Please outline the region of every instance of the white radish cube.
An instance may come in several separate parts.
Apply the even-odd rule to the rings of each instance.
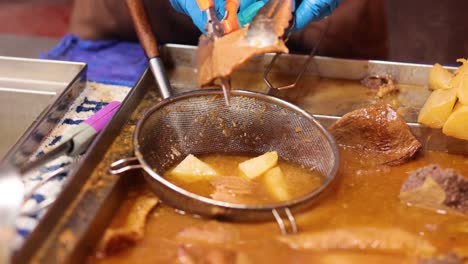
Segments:
[[[285,201],[291,199],[291,196],[288,190],[284,175],[280,168],[280,167],[277,166],[267,171],[263,177],[263,180],[266,188],[273,197],[279,201]]]
[[[250,179],[253,179],[261,175],[273,167],[277,165],[278,155],[276,151],[268,152],[260,156],[250,159],[239,164],[239,168],[243,175]]]
[[[208,179],[217,176],[217,173],[212,167],[191,154],[190,154],[171,171],[170,174],[175,177],[179,179],[187,182],[191,182]]]

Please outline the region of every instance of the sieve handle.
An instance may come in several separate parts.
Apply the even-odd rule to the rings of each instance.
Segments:
[[[282,235],[294,234],[298,233],[298,229],[296,221],[290,209],[286,207],[287,208],[282,208],[283,210],[283,214],[285,215],[286,223],[283,219],[283,218],[280,213],[281,213],[280,209],[274,209],[273,208],[272,213],[276,221]],[[287,224],[287,223],[289,223],[289,229]]]
[[[143,48],[149,60],[149,67],[153,74],[161,96],[164,99],[168,98],[172,95],[171,88],[163,63],[160,57],[160,53],[158,49],[157,39],[153,33],[149,19],[142,0],[125,0],[138,37]]]
[[[138,169],[142,169],[143,168],[136,157],[129,157],[131,158],[126,158],[118,160],[114,162],[110,165],[109,172],[114,175],[119,175],[125,172]]]

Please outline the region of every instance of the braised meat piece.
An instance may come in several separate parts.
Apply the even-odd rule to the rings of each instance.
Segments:
[[[112,222],[110,227],[105,232],[103,237],[98,246],[99,255],[103,256],[116,254],[136,244],[136,243],[144,238],[145,232],[146,220],[149,214],[152,210],[158,204],[159,200],[153,193],[148,190],[137,192],[133,192],[129,193],[128,200],[124,203],[123,207],[126,210],[120,210],[117,214],[116,220]]]
[[[214,187],[214,192],[209,196],[215,200],[233,203],[246,204],[251,204],[255,203],[255,195],[260,187],[258,183],[249,180],[241,177],[231,176],[223,176],[210,180],[210,184]]]
[[[451,252],[446,255],[423,259],[418,262],[418,264],[464,264],[468,259],[459,257],[459,256]]]
[[[398,91],[398,89],[396,85],[395,86],[395,82],[391,76],[386,74],[384,75],[370,75],[361,80],[361,83],[372,90],[376,91],[376,96],[382,99],[385,95],[393,93]]]
[[[288,53],[288,49],[283,40],[278,39],[278,40],[274,46],[259,47],[251,46],[245,38],[248,28],[243,28],[226,35],[215,41],[211,40],[209,37],[202,35],[199,41],[197,53],[198,84],[202,87],[210,85],[218,78],[230,76],[232,72],[252,57],[267,53]]]
[[[338,249],[351,250],[369,250],[385,252],[392,252],[418,256],[425,256],[434,254],[436,250],[432,244],[423,238],[398,228],[355,227],[353,228],[343,228],[302,233],[296,235],[282,236],[277,239],[281,242],[293,249],[300,250],[314,250],[318,251]]]
[[[444,169],[436,164],[432,164],[425,167],[417,169],[416,171],[412,172],[402,186],[400,192],[400,199],[404,202],[418,206],[432,207],[437,209],[444,206],[463,213],[468,213],[468,179],[459,174],[452,169]]]
[[[184,229],[177,233],[176,240],[183,242],[192,243],[197,243],[214,244],[223,245],[237,242],[240,238],[239,231],[230,225],[214,221],[210,221],[196,226],[191,226]]]
[[[249,26],[230,33],[218,39],[202,35],[199,40],[197,55],[198,83],[201,87],[209,85],[213,83],[215,79],[230,76],[232,72],[252,57],[267,53],[288,53],[288,49],[281,37],[282,37],[292,18],[292,6],[291,1],[270,1],[261,8]]]
[[[199,245],[189,244],[182,244],[177,251],[177,263],[184,264],[246,264],[251,263],[245,254],[239,253],[231,250],[220,248],[204,247]]]
[[[404,119],[393,109],[388,105],[377,105],[353,111],[345,115],[338,121],[330,127],[330,131],[333,135],[340,146],[353,150],[365,161],[367,156],[372,155],[377,164],[372,165],[386,164],[384,165],[398,165],[403,163],[410,159],[422,146],[412,134]]]

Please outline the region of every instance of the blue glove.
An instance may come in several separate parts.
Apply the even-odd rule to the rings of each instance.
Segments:
[[[327,16],[331,14],[334,10],[343,0],[303,0],[300,4],[295,13],[295,21],[294,30],[299,30],[303,28],[311,22],[320,20]]]
[[[334,10],[343,0],[305,0],[301,1],[297,1],[301,3],[295,11],[295,24],[293,30],[299,30],[305,27],[309,23],[313,21],[317,21],[322,19],[326,16],[330,15]],[[240,25],[243,26],[251,21],[258,11],[269,0],[261,0],[256,2],[255,2],[239,12],[238,16]]]
[[[205,27],[207,22],[207,18],[206,13],[200,10],[196,0],[170,0],[171,5],[178,11],[186,15],[190,16],[195,25],[204,33],[206,33]],[[219,19],[223,19],[225,12],[225,0],[214,0],[215,8]],[[255,2],[255,0],[240,0],[239,11],[243,10]]]

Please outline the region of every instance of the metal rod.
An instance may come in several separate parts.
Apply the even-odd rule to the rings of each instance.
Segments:
[[[328,17],[325,18],[326,23],[326,27],[322,32],[317,43],[314,46],[307,59],[302,66],[301,69],[294,82],[290,84],[278,87],[274,87],[274,86],[268,78],[269,74],[271,71],[277,59],[281,55],[280,53],[276,53],[272,60],[267,66],[265,70],[263,75],[263,79],[269,89],[268,92],[269,95],[274,95],[276,92],[276,90],[282,90],[287,89],[294,88],[300,80],[304,74],[317,51],[325,35],[328,30],[330,22]]]
[[[73,142],[72,140],[68,140],[39,157],[35,160],[28,162],[19,168],[19,172],[23,175],[28,172],[34,169],[44,165],[55,158],[64,154],[68,154],[69,152],[73,150]]]
[[[287,233],[286,227],[284,222],[283,220],[276,209],[273,209],[272,212],[275,219],[279,227],[280,231],[282,235],[286,235]]]
[[[231,90],[231,88],[230,79],[225,78],[221,78],[223,93],[225,100],[226,106],[230,106]]]
[[[284,210],[288,218],[290,225],[291,225],[292,233],[298,233],[298,228],[294,217],[292,213],[289,208],[285,208]]]
[[[69,169],[68,170],[69,166],[66,166],[54,171],[45,177],[41,180],[36,183],[24,196],[24,202],[25,202],[31,198],[34,193],[52,179],[63,173],[68,173]]]

